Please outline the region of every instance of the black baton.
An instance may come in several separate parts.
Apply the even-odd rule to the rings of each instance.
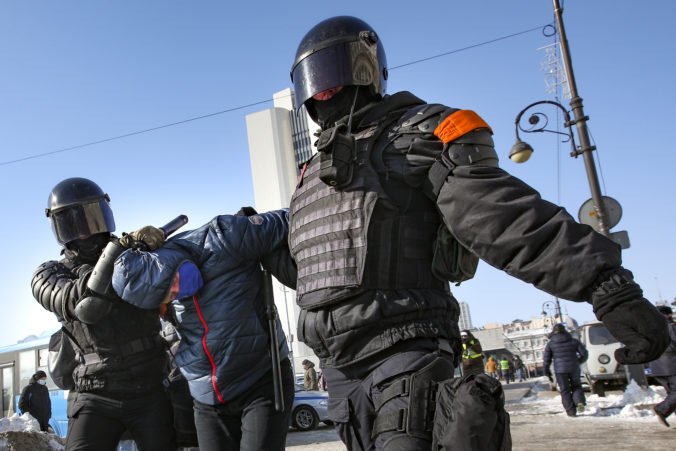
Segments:
[[[272,278],[270,274],[267,270],[263,269],[263,292],[266,308],[265,312],[269,327],[270,342],[273,377],[273,385],[275,401],[275,410],[279,412],[284,412],[284,403],[279,353],[277,333],[277,313],[274,301],[272,286]]]
[[[165,239],[183,226],[188,223],[188,217],[185,215],[180,215],[168,223],[163,226],[158,228],[164,233]]]

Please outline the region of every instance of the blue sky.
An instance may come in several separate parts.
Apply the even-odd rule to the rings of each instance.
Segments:
[[[93,178],[111,197],[119,233],[148,224],[160,225],[180,213],[189,215],[192,227],[254,201],[244,115],[272,106],[272,94],[289,86],[289,71],[298,42],[309,28],[324,18],[344,14],[359,16],[377,30],[385,46],[390,68],[551,23],[554,14],[551,1],[403,1],[281,2],[153,1],[9,1],[0,2],[0,205],[2,209],[0,279],[2,283],[0,346],[59,325],[33,300],[29,284],[34,269],[44,261],[58,258],[59,249],[44,213],[49,192],[62,179],[75,176]],[[676,3],[667,0],[647,2],[639,8],[635,2],[565,0],[564,18],[578,87],[601,164],[603,193],[620,201],[624,214],[616,230],[628,230],[632,248],[623,251],[624,265],[632,270],[651,302],[674,299],[674,207],[676,154],[671,136],[673,125]],[[476,110],[492,127],[501,166],[538,189],[546,199],[562,204],[575,218],[580,205],[590,197],[582,159],[570,159],[568,143],[558,145],[555,135],[523,135],[537,150],[528,163],[517,166],[506,157],[514,141],[513,125],[516,114],[529,103],[554,97],[545,91],[542,47],[553,42],[538,30],[483,46],[391,70],[387,92],[408,90],[427,101]],[[552,297],[481,263],[476,279],[453,289],[458,300],[469,302],[474,325],[535,317]],[[12,161],[268,100],[269,102],[101,144],[12,163]],[[589,305],[562,301],[562,307],[580,321],[594,319]],[[554,123],[556,113],[545,109]]]

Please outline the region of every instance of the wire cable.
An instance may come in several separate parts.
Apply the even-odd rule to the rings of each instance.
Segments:
[[[227,109],[220,111],[191,118],[128,133],[73,146],[27,156],[25,157],[0,162],[0,166],[4,166],[28,160],[79,149],[129,137],[162,129],[223,114],[273,101],[273,99],[268,99]],[[414,61],[389,68],[389,71],[423,62],[489,44],[542,29],[548,25],[544,25],[479,43],[469,46]]]

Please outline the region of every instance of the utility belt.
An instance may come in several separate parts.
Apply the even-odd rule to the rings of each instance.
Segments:
[[[102,359],[100,355],[96,352],[84,354],[77,352],[76,355],[76,359],[84,366],[89,366],[104,363],[114,364],[121,363],[123,359],[144,351],[166,346],[166,342],[159,336],[137,338],[120,346],[117,355],[106,357]]]

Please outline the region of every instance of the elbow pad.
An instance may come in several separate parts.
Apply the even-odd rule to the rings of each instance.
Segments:
[[[468,133],[446,144],[444,151],[448,156],[449,160],[456,166],[462,166],[481,165],[485,166],[498,167],[498,155],[494,148],[494,143],[489,129],[482,128]]]
[[[72,304],[74,306],[78,299],[77,296],[73,297],[74,291],[77,292],[77,284],[84,285],[84,281],[80,279],[72,279],[73,274],[64,266],[55,261],[51,261],[43,264],[35,271],[31,284],[32,292],[34,297],[45,309],[54,313],[59,321],[75,319],[68,313],[73,310],[68,307]],[[81,289],[85,289],[82,285]]]
[[[85,298],[76,305],[75,310],[75,314],[80,321],[86,324],[94,324],[98,322],[110,313],[112,309],[112,302],[109,300],[102,297],[94,296],[90,296]]]

